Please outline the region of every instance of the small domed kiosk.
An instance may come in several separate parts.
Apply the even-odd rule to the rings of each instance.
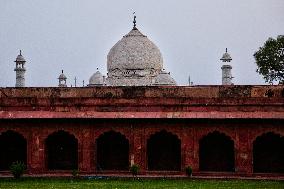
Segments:
[[[90,87],[95,86],[103,86],[104,84],[104,77],[98,69],[97,67],[97,71],[90,77],[88,86]]]

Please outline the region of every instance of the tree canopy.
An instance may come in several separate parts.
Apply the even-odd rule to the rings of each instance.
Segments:
[[[258,51],[254,53],[254,57],[257,65],[258,67],[256,71],[260,74],[262,75],[266,82],[273,83],[273,81],[275,81],[283,84],[284,82],[284,35],[280,35],[276,38],[278,39],[270,38],[265,42],[264,47],[260,47]]]

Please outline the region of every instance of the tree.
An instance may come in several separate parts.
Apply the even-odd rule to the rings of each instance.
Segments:
[[[254,53],[254,57],[256,61],[256,63],[258,67],[256,71],[263,76],[266,82],[273,83],[273,81],[278,81],[278,82],[283,84],[284,82],[284,35],[280,35],[276,38],[278,39],[269,38],[265,43],[263,47],[260,47],[258,51]]]

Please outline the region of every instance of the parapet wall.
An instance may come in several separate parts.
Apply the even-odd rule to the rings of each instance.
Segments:
[[[19,97],[21,98],[26,97],[47,98],[51,97],[56,98],[78,98],[82,97],[105,98],[161,98],[165,97],[178,98],[230,98],[257,97],[261,98],[265,97],[276,98],[284,98],[284,85],[280,85],[274,86],[270,85],[264,86],[240,85],[234,85],[230,86],[194,86],[190,87],[186,86],[161,86],[149,87],[151,86],[143,87],[105,87],[107,86],[99,87],[90,87],[74,88],[42,87],[8,88],[0,88],[0,98],[11,98]]]
[[[0,118],[269,118],[276,118],[284,119],[284,85],[276,86],[204,86],[184,87],[180,86],[174,87],[114,87],[70,88],[0,88]]]

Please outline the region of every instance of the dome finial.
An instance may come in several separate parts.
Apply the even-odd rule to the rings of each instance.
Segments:
[[[229,53],[228,52],[227,48],[226,47],[225,52],[220,60],[223,62],[230,62],[232,59]]]
[[[134,17],[133,22],[133,30],[137,30],[136,25],[136,16],[134,11],[133,13]]]

